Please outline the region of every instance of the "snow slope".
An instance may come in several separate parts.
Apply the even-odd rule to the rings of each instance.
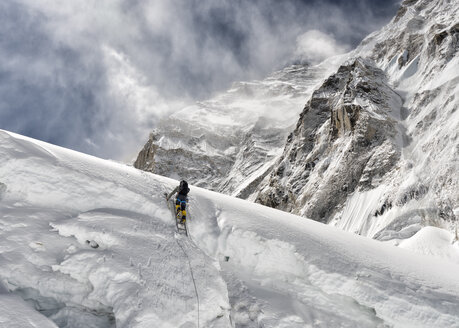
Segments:
[[[46,318],[30,310],[30,305],[62,327],[289,327],[459,327],[459,265],[452,262],[418,254],[270,208],[191,186],[189,214],[191,240],[175,235],[171,214],[162,196],[178,182],[120,164],[99,159],[0,130],[0,279],[9,291],[30,304],[3,302],[4,294],[0,295],[0,327],[45,327]],[[98,242],[100,248],[90,248],[86,240]],[[14,317],[9,315],[13,309],[19,313]]]
[[[176,240],[170,214],[162,195],[166,188],[150,175],[129,167],[87,156],[1,131],[0,151],[1,165],[0,181],[6,186],[1,203],[0,276],[10,290],[24,298],[62,327],[113,327],[115,322],[117,327],[178,327],[196,324],[196,297],[188,266],[181,247],[186,247],[196,269],[197,287],[200,291],[201,308],[200,315],[201,325],[208,327],[228,326],[226,287],[213,261],[186,240]],[[86,244],[86,240],[94,240],[101,246],[94,250]]]

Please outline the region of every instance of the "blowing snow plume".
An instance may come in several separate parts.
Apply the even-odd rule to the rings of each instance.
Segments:
[[[327,58],[344,53],[350,50],[349,45],[341,44],[334,39],[333,35],[326,34],[317,30],[311,30],[297,37],[297,47],[295,53],[297,59],[313,64],[317,64]]]

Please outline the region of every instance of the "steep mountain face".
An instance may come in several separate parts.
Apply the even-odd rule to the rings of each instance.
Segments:
[[[426,225],[441,226],[452,230],[457,221],[453,211],[459,207],[459,141],[458,137],[459,125],[459,61],[457,54],[459,45],[459,5],[453,0],[410,0],[403,2],[396,16],[387,26],[367,37],[359,47],[345,56],[329,60],[315,67],[292,66],[265,80],[239,84],[224,94],[175,114],[165,121],[151,136],[136,162],[136,167],[175,178],[186,178],[195,184],[335,225],[343,229],[382,240],[397,240],[409,238]]]
[[[451,226],[455,218],[452,210],[459,205],[458,178],[459,139],[458,94],[459,69],[457,52],[459,45],[458,5],[454,1],[405,1],[396,16],[388,26],[370,36],[350,55],[350,59],[315,92],[305,107],[295,130],[289,137],[283,153],[256,199],[263,204],[298,213],[317,220],[331,223],[344,229],[383,240],[409,238],[425,225]]]
[[[183,109],[162,121],[159,126],[151,135],[134,164],[136,168],[175,178],[184,178],[196,185],[245,198],[253,192],[281,153],[287,136],[293,127],[304,102],[310,95],[317,84],[324,78],[329,67],[319,66],[294,65],[275,73],[263,81],[242,82],[236,83],[230,90],[211,99]]]
[[[361,59],[357,59],[350,64],[341,66],[336,74],[329,77],[320,88],[315,91],[303,110],[295,130],[289,135],[284,152],[269,178],[267,185],[258,195],[257,201],[270,206],[293,212],[298,212],[310,218],[325,222],[348,197],[352,193],[358,188],[364,190],[378,186],[400,157],[400,150],[396,143],[402,133],[398,127],[397,120],[400,116],[401,98],[386,83],[384,73]]]

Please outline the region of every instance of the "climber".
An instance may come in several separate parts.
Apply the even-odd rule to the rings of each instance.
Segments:
[[[188,183],[184,180],[182,180],[178,186],[168,195],[166,197],[167,201],[171,198],[173,194],[177,193],[176,198],[176,214],[179,214],[179,211],[181,211],[181,219],[180,224],[185,224],[186,220],[186,209],[187,195],[190,190],[188,187]]]

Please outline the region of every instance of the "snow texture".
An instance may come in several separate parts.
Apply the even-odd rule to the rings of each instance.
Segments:
[[[0,295],[17,301],[0,302],[0,317],[5,328],[20,325],[23,320],[40,327],[54,327],[41,313],[62,327],[268,327],[459,327],[459,265],[447,259],[458,245],[446,243],[444,233],[439,230],[405,244],[404,248],[419,248],[426,239],[437,244],[437,252],[446,255],[443,260],[342,231],[333,227],[260,205],[191,186],[188,223],[191,239],[176,235],[174,222],[163,195],[177,185],[177,181],[144,172],[131,167],[82,154],[0,130],[0,180],[5,186],[0,207],[0,279],[12,295]],[[90,248],[86,240],[97,242],[99,248]],[[31,304],[38,312],[31,311]]]

